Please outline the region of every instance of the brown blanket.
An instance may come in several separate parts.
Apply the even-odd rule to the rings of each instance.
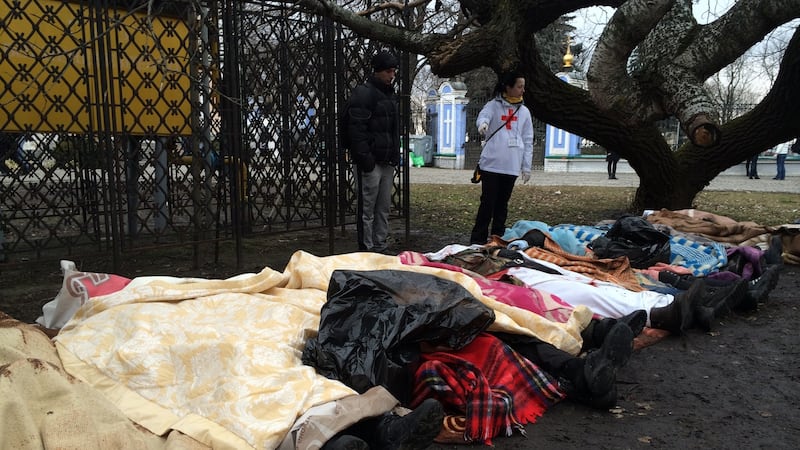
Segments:
[[[677,231],[699,235],[721,243],[737,245],[756,236],[769,232],[769,227],[748,221],[744,222],[738,222],[730,218],[694,209],[673,211],[662,209],[647,216],[647,220],[651,223],[669,226]]]

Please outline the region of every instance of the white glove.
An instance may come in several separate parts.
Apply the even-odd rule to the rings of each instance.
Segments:
[[[478,128],[478,130],[479,134],[484,135],[485,135],[487,130],[488,130],[488,123],[484,122]]]
[[[522,172],[521,175],[521,177],[523,184],[527,184],[530,179],[531,173],[529,172]]]

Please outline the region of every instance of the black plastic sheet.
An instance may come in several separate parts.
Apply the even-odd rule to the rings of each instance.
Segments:
[[[383,385],[403,403],[409,399],[412,375],[411,367],[418,359],[421,342],[457,350],[468,344],[494,321],[494,312],[474,297],[460,284],[431,275],[405,271],[379,270],[375,271],[334,271],[329,284],[328,300],[322,309],[318,336],[307,341],[302,357],[303,363],[315,367],[320,374],[343,382],[359,392],[364,392],[375,385]]]
[[[597,238],[588,245],[598,258],[615,258],[621,256],[627,256],[633,268],[644,269],[652,266],[659,262],[669,263],[671,255],[670,236],[658,230],[644,218],[630,215],[620,217],[605,235]]]

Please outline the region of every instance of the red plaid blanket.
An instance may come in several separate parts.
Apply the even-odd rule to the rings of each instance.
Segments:
[[[476,441],[491,445],[492,438],[503,433],[508,436],[516,429],[524,434],[524,425],[535,421],[546,409],[564,398],[554,379],[531,362],[490,334],[482,334],[460,351],[427,353],[422,355],[422,363],[415,373],[415,385],[412,406],[416,406],[426,398],[431,397],[438,399],[448,411],[466,415],[465,440]]]

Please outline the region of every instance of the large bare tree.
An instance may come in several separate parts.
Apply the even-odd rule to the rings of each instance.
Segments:
[[[512,67],[522,71],[527,79],[525,101],[538,118],[591,140],[606,148],[617,149],[641,178],[632,208],[690,208],[696,195],[721,172],[762,151],[796,136],[800,127],[800,37],[797,32],[788,42],[778,74],[764,99],[741,117],[720,125],[715,116],[715,103],[703,87],[705,80],[724,69],[778,26],[800,17],[800,0],[738,0],[728,11],[709,24],[698,24],[692,13],[692,0],[630,0],[626,1],[552,0],[460,0],[461,20],[455,21],[447,31],[427,32],[371,21],[369,11],[358,9],[359,2],[339,2],[324,0],[298,0],[290,2],[346,25],[362,35],[383,40],[407,51],[426,56],[434,74],[449,77],[484,65],[498,72]],[[588,92],[559,81],[544,62],[533,35],[564,15],[589,6],[608,6],[617,8],[600,37],[587,72]],[[657,121],[674,115],[692,141],[673,152],[656,126]],[[443,0],[372,1],[372,10],[394,9],[400,14],[434,8]],[[629,62],[635,51],[637,62],[634,70]]]

